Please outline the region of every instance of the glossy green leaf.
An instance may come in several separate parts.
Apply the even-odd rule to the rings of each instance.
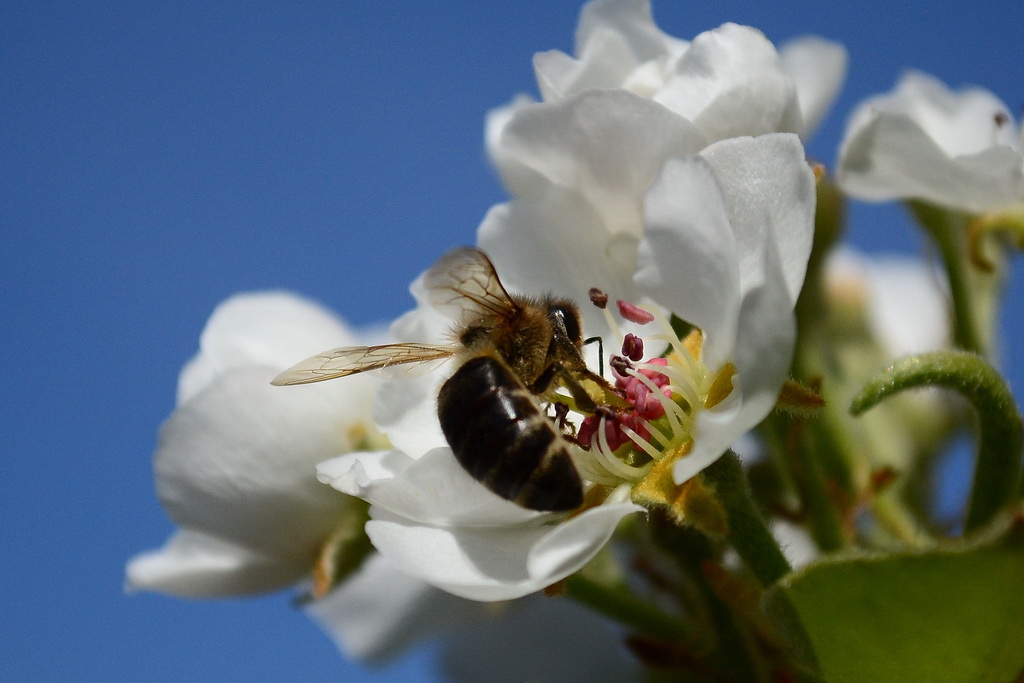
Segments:
[[[957,548],[891,555],[824,560],[784,578],[767,593],[765,606],[785,631],[793,631],[792,618],[798,617],[826,682],[887,681],[934,683],[944,681],[1015,681],[1024,673],[1024,523],[1018,519],[999,540]]]

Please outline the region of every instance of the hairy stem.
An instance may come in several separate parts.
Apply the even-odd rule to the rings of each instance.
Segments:
[[[976,412],[979,436],[974,477],[965,525],[965,531],[973,531],[986,524],[1018,495],[1017,484],[1020,472],[1024,426],[1013,397],[1000,376],[985,360],[974,354],[962,352],[934,352],[904,359],[892,365],[867,384],[853,400],[851,411],[856,415],[869,409],[889,396],[907,389],[934,385],[958,391],[970,401]]]
[[[755,504],[740,459],[731,451],[727,451],[724,455],[703,471],[700,476],[712,486],[726,512],[729,531],[729,539],[744,562],[762,584],[767,587],[792,570],[789,564]]]

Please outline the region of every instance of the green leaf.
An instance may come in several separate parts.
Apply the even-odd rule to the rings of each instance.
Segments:
[[[898,681],[902,683],[956,681],[1008,682],[1024,674],[1024,520],[1017,516],[1006,534],[994,541],[945,549],[890,555],[827,559],[786,577],[766,593],[765,607],[785,631],[801,625],[815,653],[824,679],[829,682]]]

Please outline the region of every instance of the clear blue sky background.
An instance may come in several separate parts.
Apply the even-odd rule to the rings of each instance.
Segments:
[[[8,2],[0,6],[0,257],[2,348],[0,494],[0,680],[253,680],[336,679],[435,680],[432,649],[424,648],[392,668],[374,671],[341,661],[332,643],[281,595],[250,601],[203,604],[122,592],[123,564],[131,554],[160,545],[172,529],[153,494],[150,459],[158,426],[171,410],[179,366],[196,351],[199,332],[216,302],[241,289],[286,288],[314,296],[356,323],[384,322],[408,308],[407,283],[449,246],[471,242],[487,207],[506,198],[482,153],[483,114],[518,92],[535,93],[530,55],[553,47],[570,51],[579,5],[568,1],[319,3],[129,2]],[[955,85],[984,84],[1018,112],[1022,104],[1024,2],[680,2],[655,0],[655,17],[664,30],[686,39],[728,20],[757,26],[776,42],[808,32],[845,42],[851,58],[848,80],[836,107],[808,148],[831,166],[848,111],[862,97],[890,89],[903,67],[918,67]],[[850,239],[864,249],[912,251],[922,244],[897,209],[854,208]],[[1020,399],[1024,397],[1021,273],[1014,274],[1006,306],[1006,367]]]

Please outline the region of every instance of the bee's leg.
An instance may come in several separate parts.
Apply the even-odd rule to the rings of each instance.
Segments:
[[[583,341],[584,346],[597,341],[598,347],[598,374],[603,377],[604,369],[604,364],[603,339],[599,336],[594,336]]]
[[[572,371],[557,363],[553,363],[543,371],[529,388],[531,392],[537,395],[545,395],[557,378],[560,384],[568,389],[575,402],[575,410],[585,412],[592,412],[596,407],[595,402],[576,379]]]
[[[554,416],[555,425],[564,436],[567,434],[573,437],[576,435],[576,429],[574,425],[567,420],[570,409],[569,405],[560,401],[556,401],[553,405],[555,415]]]

